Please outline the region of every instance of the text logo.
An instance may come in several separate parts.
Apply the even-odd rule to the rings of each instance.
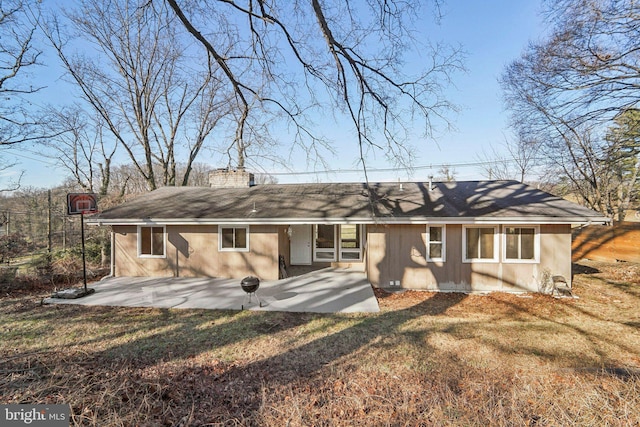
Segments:
[[[9,427],[16,426],[30,426],[69,427],[69,406],[57,404],[49,405],[44,405],[38,404],[34,405],[24,404],[5,404],[0,406],[0,425]]]

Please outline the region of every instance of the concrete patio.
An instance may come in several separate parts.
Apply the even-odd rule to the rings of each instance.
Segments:
[[[379,307],[371,286],[363,272],[346,269],[325,268],[305,274],[276,281],[262,281],[257,293],[263,303],[260,308],[254,296],[249,304],[247,296],[240,286],[240,279],[194,278],[122,277],[108,278],[89,285],[96,293],[77,299],[46,298],[43,303],[139,307],[239,310],[244,309],[268,311],[335,313],[340,312],[379,312]]]

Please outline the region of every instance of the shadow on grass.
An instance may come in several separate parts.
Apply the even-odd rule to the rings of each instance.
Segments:
[[[572,263],[572,275],[579,274],[585,274],[589,275],[591,274],[600,273],[600,270],[597,269],[593,267],[578,263]]]
[[[311,316],[287,313],[212,311],[192,311],[188,313],[166,311],[159,315],[151,316],[144,324],[138,325],[130,335],[133,339],[119,343],[95,355],[96,358],[107,363],[114,361],[132,361],[138,366],[142,366],[191,357],[210,351],[217,351],[226,346],[248,341],[268,333],[279,333],[299,326],[308,322]],[[138,333],[143,336],[135,337]]]
[[[224,420],[252,418],[262,405],[264,388],[274,389],[313,377],[326,368],[346,357],[354,358],[349,363],[358,364],[362,358],[366,358],[369,351],[377,352],[377,348],[400,347],[404,346],[419,347],[424,354],[429,354],[433,350],[426,341],[432,330],[419,331],[402,331],[403,325],[414,319],[426,316],[437,316],[466,298],[465,294],[448,295],[446,299],[440,294],[434,294],[432,298],[406,309],[379,314],[356,317],[350,316],[344,317],[333,315],[315,315],[313,319],[322,323],[325,330],[340,329],[336,332],[314,338],[315,333],[310,333],[311,341],[280,352],[272,356],[243,365],[231,365],[222,372],[208,370],[206,366],[189,366],[167,378],[168,384],[183,377],[191,378],[198,377],[200,383],[209,385],[205,391],[195,387],[188,403],[197,407],[212,407],[209,411],[218,415],[212,417],[208,422],[220,422]],[[223,403],[215,404],[210,401],[213,395]]]
[[[624,367],[607,366],[603,367],[594,367],[578,368],[573,371],[580,372],[585,372],[593,374],[603,374],[613,376],[619,378],[623,380],[634,380],[640,379],[640,369],[634,368]]]
[[[600,282],[606,286],[610,286],[614,289],[618,290],[626,294],[626,295],[637,299],[640,298],[640,285],[610,279],[596,276],[589,276],[594,280]]]
[[[207,422],[221,422],[231,420],[255,420],[267,393],[295,382],[334,372],[332,366],[337,363],[358,370],[362,360],[381,365],[400,362],[419,364],[435,354],[446,354],[429,340],[436,333],[445,333],[462,345],[464,340],[473,339],[503,354],[527,353],[552,362],[562,357],[567,364],[594,369],[608,366],[606,373],[626,378],[616,373],[627,368],[614,365],[600,349],[604,345],[627,352],[634,352],[633,343],[626,345],[615,338],[569,319],[591,319],[605,324],[612,321],[575,305],[574,301],[565,302],[537,295],[530,304],[520,304],[512,297],[480,297],[494,308],[473,319],[449,321],[442,315],[469,298],[466,294],[435,293],[411,307],[370,315],[335,315],[268,312],[94,308],[61,309],[44,308],[31,313],[48,327],[56,320],[74,330],[87,324],[87,336],[78,336],[77,345],[85,347],[98,375],[116,367],[139,368],[146,375],[154,375],[162,385],[165,402],[184,417],[192,407],[206,412]],[[523,331],[537,335],[565,333],[585,338],[593,352],[589,358],[578,352],[562,356],[563,347],[546,346],[539,348],[526,342],[513,340],[514,335]],[[280,336],[272,341],[287,348],[270,348],[262,359],[250,354],[253,341],[264,344],[270,334]],[[210,363],[200,359],[192,363],[179,363],[163,368],[159,363],[190,359],[211,352]],[[497,341],[486,340],[476,331],[488,327]],[[509,328],[499,331],[501,319],[506,319]],[[172,392],[174,383],[181,383],[182,390]],[[433,316],[441,316],[437,324],[428,319]],[[371,360],[380,354],[389,360]],[[545,314],[545,305],[556,307]],[[614,323],[636,328],[619,320]],[[15,382],[10,387],[19,388],[22,384]],[[20,314],[19,318],[28,321],[26,315]],[[418,319],[426,320],[420,323],[411,323]]]

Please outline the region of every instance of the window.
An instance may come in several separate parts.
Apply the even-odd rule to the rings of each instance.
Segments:
[[[336,246],[335,225],[327,225],[319,224],[314,227],[314,260],[319,261],[336,261]]]
[[[477,261],[498,261],[497,252],[498,241],[497,240],[498,233],[496,227],[463,227],[463,246],[464,262]]]
[[[249,226],[219,226],[219,251],[249,251]]]
[[[165,230],[163,226],[140,226],[138,229],[138,253],[139,257],[165,257],[165,237],[164,239]]]
[[[445,261],[445,226],[427,226],[427,259],[431,261]]]
[[[314,243],[313,260],[319,262],[329,262],[338,260],[338,253],[340,261],[358,261],[362,259],[362,225],[357,225],[347,224],[338,226],[332,225],[319,224],[314,226]]]
[[[533,262],[537,261],[537,248],[539,245],[539,239],[536,227],[505,227],[504,238],[504,257],[505,261],[514,261]]]
[[[359,260],[361,259],[361,248],[362,244],[361,239],[361,225],[340,225],[340,260],[348,261]]]

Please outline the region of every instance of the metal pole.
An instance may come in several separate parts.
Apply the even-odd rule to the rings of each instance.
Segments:
[[[85,213],[81,212],[81,230],[82,250],[83,272],[83,278],[84,288],[85,294],[87,291],[87,280],[86,267],[85,246],[84,221],[84,214]]]
[[[47,227],[48,245],[47,247],[49,256],[51,256],[52,250],[52,199],[51,190],[48,190],[48,218]],[[50,263],[50,258],[49,261]]]

